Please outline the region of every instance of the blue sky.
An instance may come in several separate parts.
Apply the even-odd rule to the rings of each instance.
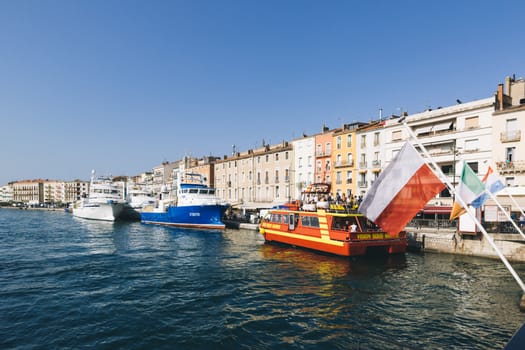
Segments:
[[[525,76],[523,18],[525,2],[521,1],[309,1],[201,0],[143,1],[1,0],[0,8],[0,186],[14,180],[42,178],[65,180],[88,179],[92,168],[105,175],[134,175],[148,170],[164,161],[173,161],[185,156],[230,155],[234,143],[239,151],[260,147],[263,141],[272,144],[321,131],[323,124],[334,128],[344,123],[377,119],[380,107],[385,116],[406,111],[410,114],[429,108],[453,105],[457,99],[469,101],[490,97],[507,75]]]

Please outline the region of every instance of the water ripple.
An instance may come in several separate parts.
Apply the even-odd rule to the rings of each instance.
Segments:
[[[340,349],[500,349],[524,320],[516,306],[521,294],[513,279],[499,261],[430,254],[367,259],[342,259],[293,248],[263,244],[262,237],[256,232],[242,230],[219,232],[177,229],[131,223],[102,223],[76,219],[64,213],[0,210],[0,348],[19,350],[43,348],[78,349],[86,348],[107,349],[315,349],[321,348]],[[525,267],[519,264],[516,269],[524,276]]]

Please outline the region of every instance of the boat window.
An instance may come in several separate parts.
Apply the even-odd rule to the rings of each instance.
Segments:
[[[319,221],[317,217],[303,216],[302,215],[301,220],[302,226],[317,227],[319,227]]]
[[[359,225],[362,229],[364,231],[375,231],[379,230],[379,228],[376,224],[369,220],[365,217],[359,217]]]
[[[198,193],[198,189],[191,189],[190,188],[189,193],[195,194],[196,193]]]
[[[200,189],[199,192],[199,194],[208,194],[208,190],[206,189]]]
[[[209,194],[214,195],[215,193],[215,189],[209,189]]]
[[[271,222],[280,223],[281,223],[281,214],[272,214],[270,220]]]
[[[283,222],[284,224],[288,224],[289,223],[289,219],[288,215],[283,215]]]
[[[333,220],[332,225],[332,229],[337,230],[348,230],[348,228],[350,225],[350,221],[348,217],[334,217]]]

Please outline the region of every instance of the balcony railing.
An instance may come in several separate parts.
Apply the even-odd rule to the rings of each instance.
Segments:
[[[513,162],[497,162],[496,165],[499,173],[502,174],[511,174],[524,173],[525,171],[525,161],[515,161]]]
[[[336,168],[339,167],[353,166],[354,164],[353,160],[343,160],[336,162],[335,165]]]
[[[510,131],[502,132],[500,135],[500,141],[503,142],[509,142],[520,141],[521,139],[521,130],[512,130],[514,131]]]
[[[359,181],[358,183],[358,187],[362,188],[364,187],[368,187],[368,182],[366,181]]]
[[[381,165],[381,161],[379,160],[373,160],[372,162],[372,166],[376,167],[380,167]]]

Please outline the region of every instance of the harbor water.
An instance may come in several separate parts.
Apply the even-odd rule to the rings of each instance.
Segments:
[[[0,209],[0,349],[338,349],[501,349],[525,319],[518,306],[522,291],[501,261],[449,255],[408,253],[400,256],[344,259],[295,248],[265,244],[259,232],[244,230],[208,231],[171,228],[126,222],[109,223],[79,219],[63,212]],[[520,276],[525,277],[525,265],[512,264]]]

